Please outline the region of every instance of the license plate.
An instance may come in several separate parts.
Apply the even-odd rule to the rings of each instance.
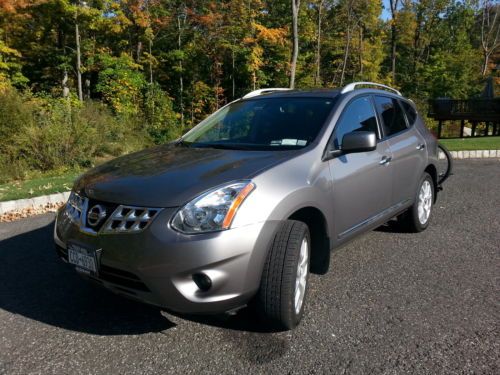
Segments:
[[[75,265],[82,270],[96,274],[97,272],[96,252],[93,250],[87,249],[71,243],[68,247],[68,262]]]

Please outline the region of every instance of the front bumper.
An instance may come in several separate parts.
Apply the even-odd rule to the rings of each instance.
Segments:
[[[84,275],[116,293],[151,304],[157,305],[179,313],[217,313],[229,311],[247,303],[258,290],[266,255],[276,229],[277,222],[265,222],[208,234],[185,235],[172,230],[167,224],[176,210],[172,208],[163,209],[146,229],[139,233],[101,234],[93,235],[80,230],[79,226],[69,219],[63,207],[58,213],[55,224],[54,238],[59,256],[67,262],[67,244],[71,242],[87,248],[99,249],[98,264],[99,271],[97,276]],[[212,279],[212,287],[207,291],[201,291],[191,277],[197,273],[204,273]]]

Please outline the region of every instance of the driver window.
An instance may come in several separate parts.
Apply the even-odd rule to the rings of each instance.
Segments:
[[[369,96],[366,96],[355,99],[349,103],[340,118],[335,127],[333,141],[334,149],[340,149],[340,146],[343,136],[348,133],[356,131],[371,131],[378,135],[376,115]]]

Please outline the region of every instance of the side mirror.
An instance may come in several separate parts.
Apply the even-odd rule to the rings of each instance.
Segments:
[[[377,146],[377,138],[375,132],[369,131],[357,131],[345,134],[342,139],[341,148],[342,154],[351,153],[371,151],[375,150]]]

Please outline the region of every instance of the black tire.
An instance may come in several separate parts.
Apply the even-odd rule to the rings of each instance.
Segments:
[[[398,223],[402,229],[406,231],[416,233],[420,232],[424,230],[428,227],[432,214],[432,209],[434,204],[435,192],[435,186],[432,177],[427,173],[425,171],[419,183],[417,191],[415,197],[414,204],[405,212],[398,217]],[[426,181],[429,182],[432,195],[430,202],[430,212],[428,217],[426,221],[422,223],[419,218],[419,211],[418,207],[419,203],[419,196],[421,189],[423,185]]]
[[[303,315],[305,302],[307,295],[310,258],[310,235],[307,225],[298,221],[288,220],[281,223],[269,250],[262,277],[260,288],[255,300],[255,307],[261,317],[275,328],[288,330],[297,326]],[[295,289],[301,246],[304,238],[307,242],[307,270],[304,295],[298,313],[295,307]]]

